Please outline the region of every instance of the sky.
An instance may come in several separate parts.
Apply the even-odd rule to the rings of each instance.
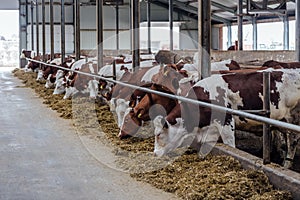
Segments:
[[[19,14],[18,16],[19,11],[17,10],[0,10],[0,35],[6,37],[4,38],[9,38],[14,34],[18,35],[19,33]]]

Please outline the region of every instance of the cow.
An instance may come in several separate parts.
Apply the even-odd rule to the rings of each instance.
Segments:
[[[97,97],[99,88],[99,84],[98,80],[93,77],[82,74],[81,73],[73,72],[68,77],[65,95],[64,95],[63,99],[67,99],[71,97],[75,94],[79,92],[84,93],[89,93],[90,98],[91,98],[95,99]],[[77,68],[78,71],[89,74],[96,74],[97,65],[95,62],[91,61],[80,66],[80,69]]]
[[[279,68],[292,69],[300,68],[300,62],[280,62],[272,60],[267,60],[269,61],[264,62],[262,66],[263,67],[279,69]]]
[[[151,119],[150,116],[151,114],[154,118],[154,111],[149,115],[150,110],[156,108],[155,104],[160,105],[160,109],[165,110],[168,114],[176,104],[173,99],[154,94],[152,94],[145,92],[138,104],[134,103],[130,103],[133,108],[132,112],[127,112],[128,114],[124,116],[124,121],[127,122],[122,124],[119,134],[120,139],[133,135],[137,132],[139,128],[137,125],[142,123]],[[171,65],[160,65],[159,68],[158,73],[152,76],[151,81],[150,89],[164,92],[170,94],[178,94],[182,95],[187,93],[188,89],[193,84],[188,78],[184,79],[185,77],[180,73]],[[152,109],[152,105],[154,108]]]
[[[133,107],[136,103],[137,98],[141,98],[146,94],[128,87],[124,87],[120,84],[116,84],[113,88],[111,92],[111,95],[112,99],[110,100],[111,110],[112,111],[116,111],[118,126],[121,127],[124,116],[124,114],[126,110],[129,106]],[[137,72],[131,73],[127,71],[123,76],[120,81],[125,82],[129,84],[137,86],[148,87],[149,81],[146,82],[144,77],[146,73],[150,70],[152,71],[153,66],[152,68],[146,67],[148,68],[142,67],[144,68],[140,68]],[[149,75],[148,73],[147,76]]]
[[[42,61],[46,60],[48,64],[52,62],[51,61],[53,61],[58,62],[56,61],[60,58],[60,54],[58,53],[54,54],[53,57],[55,59],[51,60],[50,60],[51,56],[50,54],[40,55],[35,55],[35,52],[33,51],[30,53],[33,54],[29,57],[26,57],[38,61]],[[29,61],[27,65],[25,67],[25,71],[31,71],[38,72],[38,70],[44,70],[45,65],[44,64],[33,61]]]
[[[44,67],[39,70],[38,75],[36,80],[39,81],[43,80],[47,80],[49,76],[49,74],[56,74],[56,73],[58,69],[58,68],[53,66],[45,65]],[[56,58],[52,60],[47,62],[48,64],[60,66],[61,64],[61,58]]]
[[[250,131],[256,131],[262,126],[259,122],[217,111],[213,109],[202,107],[188,103],[182,102],[177,106],[165,117],[160,117],[155,119],[156,131],[155,153],[158,155],[163,155],[180,146],[182,141],[190,135],[196,138],[195,142],[205,143],[207,140],[214,143],[217,141],[216,134],[220,135],[224,143],[234,147],[234,129]],[[263,83],[263,71],[255,71],[246,73],[234,73],[219,75],[213,75],[198,82],[193,87],[189,92],[186,97],[230,108],[241,110],[262,110],[263,104]],[[300,69],[269,69],[271,77],[270,84],[271,89],[270,100],[271,107],[270,112],[270,118],[296,124],[300,124],[299,119],[297,121],[293,111],[299,107],[300,97]],[[287,133],[287,148],[284,165],[287,168],[291,167],[292,163],[291,161],[294,157],[297,145],[300,139],[300,135],[289,131]],[[203,148],[201,153],[208,153],[209,149]],[[212,141],[205,136],[211,136],[212,133]],[[177,134],[179,129],[181,129],[181,134]],[[171,140],[174,145],[170,145]],[[182,117],[182,120],[177,119]]]
[[[167,97],[157,95],[153,93],[146,93],[144,97],[140,101],[137,105],[130,109],[130,112],[124,115],[122,126],[118,135],[118,137],[122,139],[133,135],[137,132],[143,122],[144,121],[148,121],[155,116],[160,115],[165,113],[168,114],[176,105],[178,103],[177,100],[171,99]],[[153,83],[149,89],[159,91],[170,94],[173,94],[169,89],[161,85]]]
[[[56,87],[54,91],[54,93],[59,94],[65,93],[64,98],[65,99],[67,99],[74,95],[74,94],[78,92],[78,91],[74,86],[75,82],[77,79],[77,75],[76,71],[79,70],[77,71],[81,70],[82,66],[87,63],[94,63],[95,65],[96,59],[95,57],[87,57],[76,61],[70,66],[71,71],[64,73],[64,78],[56,83]]]

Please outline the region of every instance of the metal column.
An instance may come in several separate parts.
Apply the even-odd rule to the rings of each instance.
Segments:
[[[46,56],[45,58],[46,50],[46,39],[45,34],[46,36],[45,25],[45,14],[46,16],[45,7],[45,0],[42,0],[42,51],[43,57],[42,57],[43,59],[41,60],[46,61]]]
[[[243,50],[243,15],[242,17],[243,11],[243,0],[238,0],[238,50]]]
[[[253,33],[252,31],[253,37],[253,44],[252,46],[253,50],[257,50],[257,21],[255,15],[252,19]]]
[[[28,24],[27,19],[28,15],[27,2],[26,0],[20,0],[19,3],[19,34],[20,38],[19,47],[19,55],[20,55],[23,49],[27,49],[27,26]]]
[[[33,12],[34,4],[33,0],[31,2],[31,49],[33,52],[34,48],[34,25]]]
[[[210,76],[211,74],[211,63],[210,59],[211,47],[211,1],[209,0],[203,0],[202,3],[202,49],[202,63],[201,72],[202,78],[205,78]]]
[[[53,14],[54,16],[53,5],[53,0],[50,0],[50,43],[51,59],[55,58],[54,57],[54,18]]]
[[[300,16],[300,0],[296,0],[296,28],[295,43],[296,57],[296,61],[300,61],[300,18],[299,20]]]
[[[173,0],[169,0],[169,25],[170,31],[169,29],[170,33],[169,31],[170,39],[170,49],[172,52],[173,48]]]
[[[74,5],[75,9],[74,11],[75,17],[74,16],[75,23],[75,59],[76,61],[80,59],[80,5],[79,0],[75,0],[75,7]]]
[[[269,164],[270,162],[271,144],[270,125],[266,123],[264,123],[263,126],[263,164]],[[265,113],[265,117],[270,117],[270,72],[264,72],[263,75],[263,94],[264,102],[263,109]]]
[[[201,71],[202,55],[202,1],[198,1],[198,50],[197,54],[198,52],[198,57],[196,61],[197,63],[198,76],[201,80],[202,75],[201,73],[202,69]],[[196,59],[195,57],[194,59]]]
[[[116,0],[116,49],[119,50],[119,0]]]
[[[131,14],[132,32],[132,40],[131,38],[132,44],[132,49],[133,47],[132,53],[132,57],[133,71],[137,71],[139,68],[140,62],[139,57],[140,59],[140,43],[139,45],[140,39],[140,33],[139,35],[140,27],[139,28],[140,20],[140,1],[132,0],[131,1]]]
[[[61,0],[61,63],[63,63],[65,59],[65,9],[64,0]]]
[[[39,5],[38,0],[36,0],[36,46],[37,56],[39,56],[39,11],[38,7]]]
[[[97,61],[98,63],[97,74],[99,70],[103,65],[103,0],[96,0],[96,4],[97,26]]]
[[[286,13],[283,18],[284,31],[283,40],[284,50],[289,50],[289,23],[288,14]]]
[[[228,24],[227,25],[227,47],[228,49],[231,45],[232,47],[232,27],[230,23]]]
[[[151,54],[151,0],[148,0],[147,3],[147,26],[148,42],[148,53]]]

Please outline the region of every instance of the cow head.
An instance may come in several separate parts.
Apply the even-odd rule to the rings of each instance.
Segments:
[[[116,106],[115,110],[117,115],[118,127],[120,128],[122,125],[124,116],[126,111],[129,107],[129,101],[127,101],[123,99],[117,99],[116,102]]]
[[[239,70],[242,68],[240,66],[236,61],[232,60],[229,62],[231,63],[225,64],[229,69],[230,70]]]
[[[131,110],[129,114],[123,118],[128,120],[122,124],[121,130],[122,136],[125,136],[126,134],[133,135],[138,131],[138,128],[132,128],[132,129],[129,127],[138,127],[141,125],[142,121],[147,121],[151,119],[154,119],[157,115],[161,115],[165,116],[177,105],[177,101],[173,99],[155,94],[147,93],[135,107]],[[154,83],[151,87],[152,90],[160,91],[162,92],[171,93],[170,91],[164,90],[166,89],[162,86],[155,84]],[[129,121],[128,118],[132,118]],[[122,131],[125,130],[126,128],[126,131]]]
[[[121,139],[126,138],[135,134],[139,129],[142,125],[142,119],[138,118],[134,112],[132,108],[128,108],[124,114],[124,116],[122,126],[119,133],[118,137]]]
[[[158,156],[162,156],[167,154],[177,148],[182,147],[186,147],[190,146],[193,141],[195,137],[195,134],[189,134],[185,128],[184,127],[184,123],[181,117],[176,119],[176,124],[172,125],[166,120],[162,116],[158,116],[154,119],[153,123],[155,128],[154,134],[155,133],[154,155]]]
[[[65,94],[63,98],[64,99],[68,99],[72,97],[74,95],[79,92],[75,87],[69,86],[65,88]]]
[[[55,84],[56,84],[58,80],[62,78],[64,75],[64,71],[59,69],[56,73],[55,79],[56,77]]]
[[[65,78],[61,78],[57,80],[56,83],[55,88],[53,94],[63,94],[65,91],[66,86],[66,82]]]
[[[36,81],[40,81],[45,80],[43,76],[43,70],[38,70]]]
[[[98,94],[99,89],[98,82],[97,80],[90,80],[88,83],[88,84],[87,88],[90,95],[90,98],[96,99],[96,98]]]
[[[53,79],[56,79],[52,77],[55,76],[53,74],[49,74],[46,80],[45,87],[49,89],[50,88],[54,88],[54,83]]]

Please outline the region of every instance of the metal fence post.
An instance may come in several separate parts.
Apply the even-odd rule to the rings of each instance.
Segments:
[[[263,125],[263,164],[269,164],[270,162],[271,143],[270,126],[269,124],[265,123]],[[265,115],[265,117],[270,117],[270,72],[263,72],[263,93],[264,101],[263,108]]]

